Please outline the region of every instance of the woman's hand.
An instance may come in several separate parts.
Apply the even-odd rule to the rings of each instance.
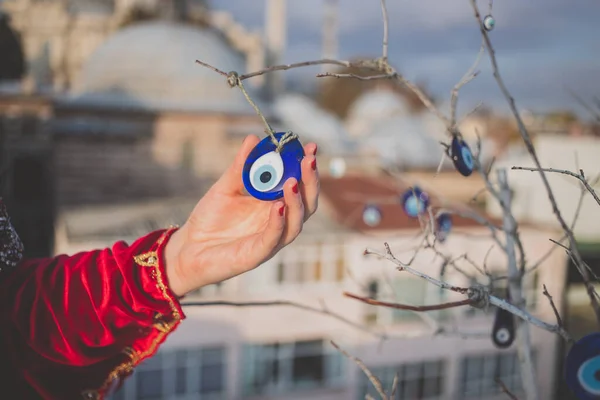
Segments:
[[[246,138],[233,163],[199,202],[184,225],[169,240],[165,252],[167,276],[171,290],[178,296],[182,296],[191,291],[206,285],[217,283],[251,270],[268,260],[297,237],[301,231],[304,223],[317,209],[319,190],[319,181],[315,155],[317,148],[316,144],[310,143],[304,147],[306,155],[302,162],[302,181],[298,182],[292,177],[284,184],[284,198],[273,202],[261,201],[243,193],[242,170],[247,156],[260,140],[253,135]]]

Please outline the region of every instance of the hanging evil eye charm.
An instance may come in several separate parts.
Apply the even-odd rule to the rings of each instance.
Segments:
[[[329,167],[330,175],[335,178],[339,178],[343,177],[346,171],[346,163],[344,159],[339,157],[337,157],[330,160]]]
[[[488,32],[493,30],[495,26],[495,19],[490,15],[486,15],[488,16],[485,16],[482,23],[485,30],[488,31]]]
[[[584,337],[574,344],[567,356],[565,363],[565,378],[570,389],[574,392],[578,399],[585,400],[600,399],[600,333],[594,333]]]
[[[276,152],[276,147],[269,136],[260,141],[255,147],[248,156],[243,169],[242,177],[245,188],[250,195],[260,200],[267,201],[275,200],[283,197],[283,184],[290,178],[296,178],[299,182],[301,179],[301,162],[305,154],[302,146],[297,138],[285,144],[280,152]],[[279,141],[285,133],[283,132],[277,132],[274,137]]]
[[[471,175],[473,171],[474,167],[474,161],[472,153],[468,145],[465,141],[461,139],[457,136],[454,136],[451,143],[450,150],[450,156],[453,162],[455,167],[462,175],[467,177]]]
[[[365,206],[362,214],[363,222],[367,225],[371,227],[375,227],[380,223],[382,218],[382,214],[378,206],[371,204]]]
[[[445,212],[441,212],[443,213],[438,214],[436,218],[436,227],[435,236],[437,240],[441,243],[445,242],[445,241],[449,234],[452,228],[452,219],[451,214]]]
[[[402,195],[401,203],[405,212],[408,216],[412,218],[416,218],[420,215],[425,213],[426,210],[429,205],[429,196],[424,192],[417,186],[410,188]]]
[[[495,319],[492,331],[492,339],[494,344],[499,348],[504,349],[510,347],[515,338],[515,325],[514,316],[509,312],[501,308],[497,308]],[[507,301],[510,301],[510,297],[507,289]]]

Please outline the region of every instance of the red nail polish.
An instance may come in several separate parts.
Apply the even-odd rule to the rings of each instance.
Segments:
[[[312,170],[316,170],[316,159],[314,159],[311,163],[311,165],[310,165],[312,169]]]
[[[292,191],[297,194],[298,192],[298,185],[296,182],[292,188]]]
[[[282,216],[283,216],[285,208],[285,206],[281,206],[279,210],[279,215]]]
[[[315,146],[313,154],[314,155],[318,154],[317,153],[318,147],[315,143]]]

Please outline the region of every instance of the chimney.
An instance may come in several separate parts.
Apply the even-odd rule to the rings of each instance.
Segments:
[[[324,9],[322,33],[322,58],[327,59],[337,59],[338,55],[338,0],[324,0]],[[327,71],[330,66],[324,64],[321,68],[323,73]]]
[[[286,44],[287,27],[286,22],[287,18],[286,11],[286,0],[267,0],[265,18],[265,47],[266,67],[281,64]],[[283,71],[278,71],[269,73],[265,75],[265,82],[266,96],[270,99],[274,98],[276,94],[281,93],[284,89],[284,80]]]

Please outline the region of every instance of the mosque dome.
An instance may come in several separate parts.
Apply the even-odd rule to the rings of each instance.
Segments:
[[[245,56],[233,48],[219,32],[211,28],[203,28],[173,21],[151,21],[132,25],[117,32],[99,47],[86,62],[79,76],[72,100],[80,104],[139,108],[158,110],[173,110],[205,112],[252,113],[252,109],[239,89],[229,87],[225,78],[212,70],[196,64],[196,58],[225,71],[236,71],[243,73],[246,69]],[[245,87],[251,93],[251,88]]]

